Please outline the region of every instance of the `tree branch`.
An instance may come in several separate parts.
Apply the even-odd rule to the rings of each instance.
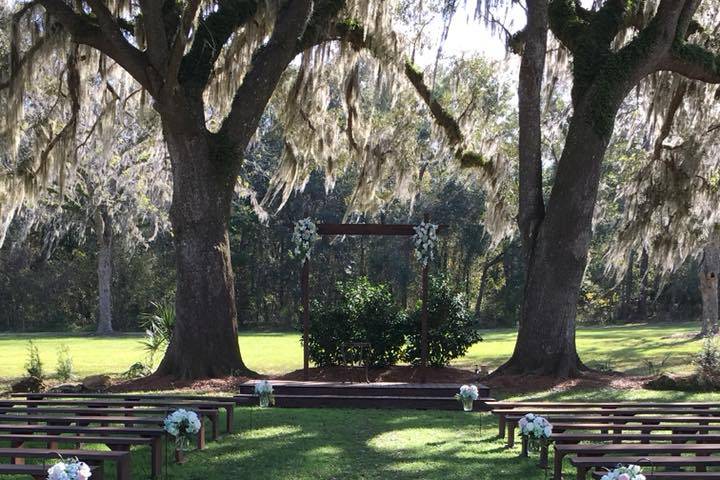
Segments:
[[[423,73],[416,68],[412,63],[406,61],[404,71],[405,75],[423,101],[429,109],[434,119],[436,124],[442,128],[449,143],[454,149],[454,155],[460,162],[462,167],[472,167],[481,166],[486,163],[481,153],[468,150],[464,147],[465,142],[465,138],[456,120],[453,116],[438,100],[432,93],[429,87],[425,82]]]
[[[308,23],[313,9],[313,0],[294,0],[289,3],[278,14],[271,37],[254,55],[251,66],[242,83],[236,92],[229,113],[223,122],[219,133],[221,138],[228,141],[236,153],[242,153],[257,128],[260,118],[283,73],[296,54],[297,47]]]
[[[45,9],[71,36],[74,42],[92,47],[116,61],[120,65],[144,87],[153,93],[153,84],[148,73],[149,62],[143,53],[133,47],[123,38],[123,41],[131,48],[117,48],[116,44],[108,38],[100,27],[90,22],[87,16],[76,13],[63,0],[38,0],[38,4],[42,5]]]
[[[656,161],[660,160],[664,142],[670,134],[677,112],[682,105],[688,87],[687,82],[676,77],[675,82],[677,85],[673,93],[659,133],[657,139],[655,140],[652,159]]]
[[[151,61],[156,70],[163,73],[167,63],[168,53],[168,40],[162,13],[163,0],[140,0],[140,6],[142,13],[142,20],[143,28],[147,42],[147,51]]]
[[[200,0],[190,0],[187,4],[182,16],[180,26],[177,30],[171,49],[166,71],[167,71],[166,77],[169,84],[174,86],[177,82],[177,78],[185,49],[193,22],[197,14],[200,4]]]
[[[519,194],[518,225],[521,237],[521,244],[525,261],[528,265],[534,249],[537,231],[545,216],[545,207],[543,195],[542,134],[542,114],[541,105],[542,89],[547,51],[548,21],[547,1],[543,0],[528,0],[527,25],[525,29],[525,43],[521,60],[518,88],[519,122],[519,162],[518,166]]]
[[[676,41],[669,53],[659,65],[659,69],[673,72],[681,75],[687,78],[715,84],[720,83],[720,55],[715,54],[704,48],[698,45]]]
[[[205,88],[209,80],[214,65],[224,46],[234,32],[241,26],[250,20],[257,12],[259,4],[259,0],[219,0],[218,9],[200,21],[190,50],[181,61],[178,78],[179,83],[188,89],[201,93]]]
[[[491,165],[486,161],[481,153],[469,150],[465,146],[466,139],[462,132],[456,119],[438,100],[433,94],[430,88],[425,82],[423,73],[413,64],[406,60],[403,64],[403,72],[420,97],[429,109],[437,125],[443,129],[450,146],[454,148],[454,157],[460,161],[462,167],[479,167],[487,168]],[[362,26],[349,22],[333,23],[323,32],[315,32],[311,35],[304,36],[297,53],[303,50],[325,42],[338,41],[347,43],[357,50],[366,49],[380,61],[385,62],[389,61],[376,47],[373,37],[367,33]]]
[[[549,25],[555,35],[565,47],[572,52],[576,52],[579,47],[579,40],[588,30],[588,26],[587,15],[581,15],[578,4],[573,0],[551,0],[548,6],[549,16]]]

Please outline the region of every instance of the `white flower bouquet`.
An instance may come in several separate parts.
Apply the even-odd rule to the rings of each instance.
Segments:
[[[311,218],[305,218],[296,222],[293,231],[292,240],[295,246],[293,252],[293,256],[301,259],[304,261],[309,260],[315,243],[320,239],[316,225]]]
[[[552,435],[552,425],[546,418],[530,413],[529,413],[519,420],[518,425],[523,436],[527,437],[529,447],[534,448],[548,441]]]
[[[275,401],[273,392],[273,388],[270,382],[266,380],[262,380],[255,383],[254,392],[259,397],[260,401],[260,406],[264,408],[272,404],[274,405]]]
[[[434,252],[437,242],[437,235],[438,225],[423,222],[414,228],[416,233],[413,237],[413,243],[415,247],[415,255],[425,268],[434,257]]]
[[[176,439],[176,449],[181,451],[188,448],[190,438],[201,430],[201,422],[199,417],[195,412],[182,409],[178,409],[166,417],[164,421],[164,429]]]
[[[642,473],[642,468],[637,465],[630,465],[626,466],[619,466],[613,470],[601,477],[601,480],[645,480],[646,478]]]
[[[455,399],[462,403],[465,411],[472,411],[473,406],[473,402],[479,398],[479,394],[477,386],[473,385],[461,385],[459,392],[455,395]]]
[[[47,480],[88,480],[92,475],[90,468],[86,463],[80,461],[76,458],[63,461],[62,460],[48,469],[48,473]]]

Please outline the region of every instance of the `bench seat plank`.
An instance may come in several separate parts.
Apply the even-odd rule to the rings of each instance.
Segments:
[[[94,461],[100,462],[107,461],[113,461],[116,465],[116,475],[117,480],[131,480],[131,472],[130,453],[122,451],[97,451],[91,450],[65,449],[21,448],[0,448],[0,457],[18,458],[22,459],[29,458],[58,459],[58,455],[63,458],[77,458],[85,462]]]
[[[699,470],[712,466],[720,466],[720,456],[654,456],[639,459],[637,456],[601,456],[599,457],[571,457],[570,461],[573,466],[577,468],[577,480],[585,480],[587,476],[587,472],[593,469],[602,468],[614,468],[618,465],[636,464],[649,468],[649,464],[655,467],[693,467]]]
[[[47,471],[50,466],[39,464],[0,464],[0,476],[11,475],[23,475],[30,476],[35,480],[45,480],[48,474]],[[93,480],[104,480],[102,465],[90,465]]]

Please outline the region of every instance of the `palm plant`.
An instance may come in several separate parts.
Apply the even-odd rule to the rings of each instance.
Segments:
[[[146,330],[146,336],[142,343],[150,357],[151,363],[156,354],[167,347],[172,336],[175,324],[175,305],[173,301],[167,300],[160,302],[152,302],[152,312],[140,314],[141,326]]]

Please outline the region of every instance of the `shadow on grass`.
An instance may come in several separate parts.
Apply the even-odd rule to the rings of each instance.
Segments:
[[[460,412],[432,412],[361,410],[242,409],[237,412],[239,433],[210,444],[208,450],[191,454],[189,463],[180,467],[172,466],[168,472],[173,479],[201,479],[259,478],[305,480],[314,479],[396,479],[400,480],[421,479],[496,479],[499,473],[510,478],[542,479],[544,474],[529,460],[517,460],[517,452],[507,451],[496,437],[496,423],[485,413],[481,432],[479,414],[464,414]]]

